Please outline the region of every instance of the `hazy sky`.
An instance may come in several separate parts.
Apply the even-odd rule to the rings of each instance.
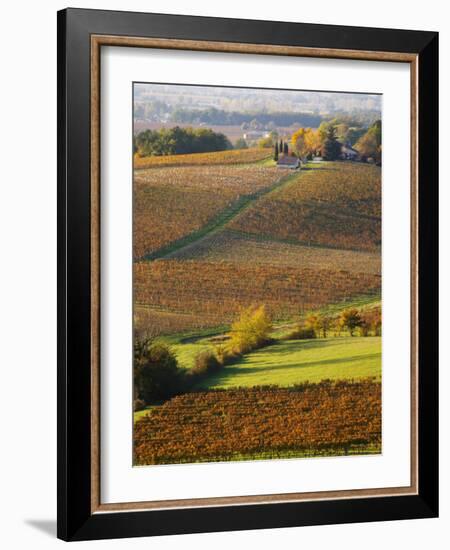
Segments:
[[[377,111],[381,114],[381,108],[382,96],[375,94],[361,94],[337,92],[329,92],[261,89],[202,86],[196,86],[138,83],[134,85],[134,96],[136,104],[150,103],[156,100],[163,101],[173,107],[176,106],[191,109],[197,109],[211,107],[233,111],[245,110],[250,111],[307,111],[321,113],[345,112],[352,113],[360,111]]]

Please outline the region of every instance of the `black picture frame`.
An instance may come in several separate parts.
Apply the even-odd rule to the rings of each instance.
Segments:
[[[58,402],[58,537],[65,540],[80,540],[283,527],[437,517],[438,513],[438,33],[430,32],[184,16],[76,9],[58,11]],[[418,56],[418,91],[417,120],[419,137],[417,155],[418,185],[418,374],[418,491],[416,495],[207,507],[92,513],[91,502],[92,473],[91,468],[91,332],[90,167],[90,52],[92,35],[128,36],[353,50],[412,53]]]

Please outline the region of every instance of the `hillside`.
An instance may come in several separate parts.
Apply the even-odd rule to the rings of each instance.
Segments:
[[[245,150],[195,155],[178,155],[197,158],[198,166],[185,166],[186,158],[178,159],[179,165],[174,166],[175,157],[155,157],[155,167],[135,171],[134,255],[139,260],[134,267],[135,323],[137,334],[160,335],[227,325],[243,306],[265,303],[275,320],[287,319],[299,313],[363,295],[378,296],[381,288],[380,233],[380,171],[378,167],[348,162],[311,164],[304,170],[293,172],[254,160],[255,151]],[[237,153],[232,164],[230,153]],[[250,162],[241,164],[244,157]]]

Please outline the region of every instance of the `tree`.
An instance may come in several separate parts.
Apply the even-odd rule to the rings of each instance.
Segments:
[[[302,159],[302,158],[306,157],[307,153],[308,153],[306,145],[305,135],[306,131],[305,128],[300,128],[291,136],[291,144],[293,149],[296,153],[298,157]]]
[[[284,154],[287,155],[289,154],[289,150],[288,143],[286,142],[284,142]]]
[[[381,313],[381,308],[375,308],[367,310],[361,312],[361,321],[360,330],[362,336],[368,336],[371,331],[374,336],[379,336],[381,333],[381,326],[382,322]]]
[[[135,342],[134,355],[134,376],[135,398],[143,400],[147,404],[157,401],[170,398],[178,392],[181,386],[182,372],[179,368],[175,355],[166,344],[151,341]]]
[[[337,139],[336,132],[336,128],[333,126],[329,126],[326,133],[326,138],[323,145],[322,156],[327,160],[335,160],[339,158],[341,154],[341,145]]]
[[[382,130],[381,125],[381,120],[377,120],[357,142],[354,147],[360,154],[363,158],[373,158],[377,163],[381,162],[382,149],[381,142],[381,134]]]
[[[354,336],[355,329],[361,325],[361,316],[356,308],[351,308],[343,311],[340,316],[339,323],[342,328],[346,328],[349,332],[350,336]]]
[[[284,151],[284,148],[283,141],[281,138],[279,146],[279,152],[281,155]]]
[[[329,316],[325,315],[321,315],[320,314],[318,323],[319,331],[321,330],[322,332],[323,337],[326,338],[331,327],[333,322],[333,319]]]
[[[274,161],[278,161],[279,156],[278,143],[278,142],[275,143],[274,152]]]
[[[237,353],[246,353],[263,345],[269,340],[269,334],[272,329],[272,325],[270,317],[267,313],[264,305],[255,308],[251,306],[241,311],[239,318],[231,324],[230,338],[229,345],[232,352]]]
[[[317,153],[321,148],[322,144],[319,132],[318,130],[308,129],[304,136],[305,142],[305,147],[309,155],[313,156],[317,154]]]
[[[337,120],[336,129],[336,135],[339,141],[344,144],[348,142],[349,138],[349,127],[347,123],[343,122],[338,122]]]
[[[322,147],[324,143],[327,138],[327,133],[331,125],[331,123],[326,121],[322,121],[324,122],[321,122],[317,130],[321,144]]]

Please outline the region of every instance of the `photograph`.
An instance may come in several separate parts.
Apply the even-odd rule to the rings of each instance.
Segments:
[[[133,374],[133,467],[157,465],[378,455],[382,452],[382,93],[323,90],[298,90],[133,82],[133,130],[130,136],[130,168],[133,172]]]

